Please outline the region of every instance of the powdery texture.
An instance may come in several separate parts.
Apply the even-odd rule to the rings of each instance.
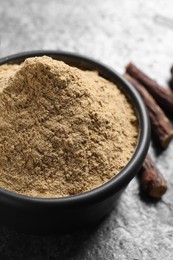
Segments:
[[[20,65],[10,65],[5,68],[1,65],[0,74],[0,89],[3,90],[0,95],[0,186],[6,189],[30,196],[43,197],[62,197],[80,193],[95,188],[108,181],[120,171],[132,156],[137,142],[137,119],[131,106],[122,92],[112,83],[100,77],[94,72],[82,71],[76,68],[71,67],[62,62],[54,60],[49,57],[44,56],[26,59],[24,63]]]

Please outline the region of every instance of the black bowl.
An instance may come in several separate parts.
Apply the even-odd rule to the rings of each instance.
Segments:
[[[88,192],[64,198],[57,198],[53,199],[29,197],[5,190],[0,188],[0,223],[19,231],[36,234],[49,234],[72,229],[80,228],[83,226],[96,222],[108,214],[117,202],[120,195],[139,170],[144,160],[148,150],[150,139],[150,126],[146,109],[144,104],[139,94],[123,77],[113,70],[92,59],[91,59],[75,54],[57,51],[32,51],[30,52],[20,53],[0,59],[0,64],[7,64],[20,63],[29,57],[46,55],[58,60],[63,61],[70,65],[86,70],[97,70],[101,76],[117,84],[127,96],[135,108],[139,123],[139,136],[137,146],[132,157],[128,163],[119,174],[103,185]]]

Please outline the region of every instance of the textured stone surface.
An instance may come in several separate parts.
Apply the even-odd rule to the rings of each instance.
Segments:
[[[169,78],[169,69],[173,61],[173,19],[167,24],[157,20],[159,15],[172,19],[173,0],[154,0],[150,1],[136,0],[131,1],[127,0],[86,1],[74,0],[69,1],[43,0],[38,1],[24,0],[13,1],[7,0],[1,0],[0,9],[0,56],[33,49],[59,49],[81,53],[100,60],[122,73],[124,69],[124,65],[131,60],[141,67],[164,85]],[[5,260],[35,259],[88,260],[92,259],[138,260],[162,259],[173,260],[173,165],[172,161],[173,147],[173,142],[166,151],[156,157],[157,164],[169,181],[169,189],[163,200],[157,203],[147,202],[141,199],[139,195],[138,184],[136,178],[131,182],[121,199],[118,208],[113,210],[111,214],[97,227],[79,232],[55,237],[35,237],[17,234],[4,228],[0,228],[0,259]],[[150,152],[155,153],[152,147]]]

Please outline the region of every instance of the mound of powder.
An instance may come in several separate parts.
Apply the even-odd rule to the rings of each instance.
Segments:
[[[112,178],[124,167],[133,154],[137,141],[138,132],[137,119],[132,107],[123,93],[112,83],[98,76],[96,72],[83,71],[46,56],[26,59],[24,63],[17,65],[0,65],[0,187],[25,195],[40,197],[62,197],[80,193],[98,187]]]

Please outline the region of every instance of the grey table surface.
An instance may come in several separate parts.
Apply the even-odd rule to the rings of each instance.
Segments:
[[[41,49],[62,50],[76,52],[95,58],[123,73],[124,67],[129,61],[133,61],[147,73],[158,80],[162,84],[166,85],[170,77],[170,67],[173,62],[173,0],[146,0],[111,0],[103,1],[57,0],[20,0],[16,1],[10,0],[0,0],[0,57],[23,51]],[[173,150],[173,142],[167,150],[156,156],[152,146],[149,151],[154,154],[158,168],[162,171],[169,183],[169,190],[160,202],[156,203],[146,201],[141,199],[137,179],[133,179],[121,198],[119,204],[103,222],[96,227],[70,234],[52,237],[36,237],[22,234],[18,234],[3,227],[0,228],[0,259],[4,260],[9,259],[34,259],[58,259],[79,260],[104,259],[127,260],[156,259],[173,260],[173,162],[172,158]]]

